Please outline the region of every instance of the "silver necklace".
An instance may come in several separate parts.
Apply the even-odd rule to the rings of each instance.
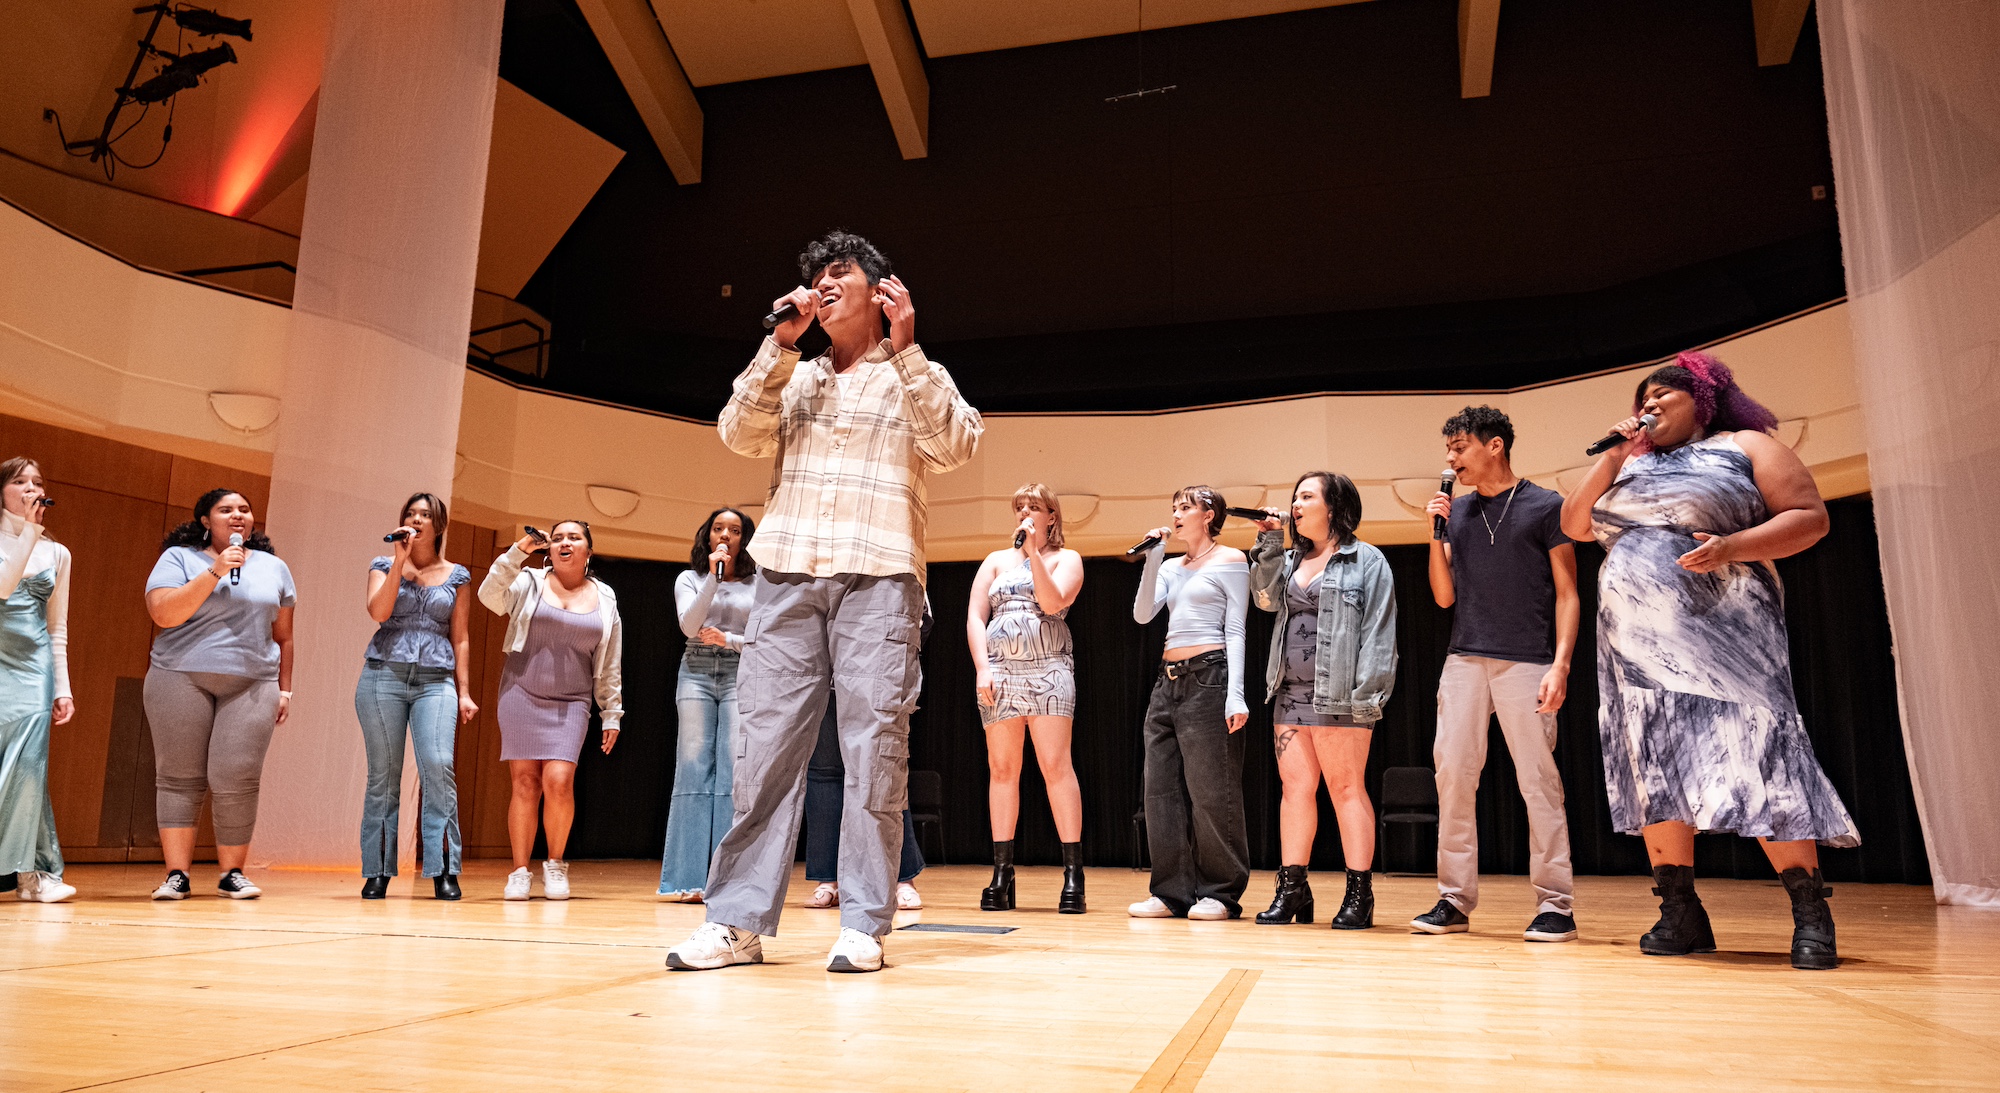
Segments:
[[[1505,519],[1511,510],[1511,505],[1522,481],[1517,479],[1516,485],[1510,488],[1508,500],[1503,509],[1503,513],[1499,524],[1493,524],[1487,521],[1486,506],[1482,505],[1480,511],[1482,521],[1489,533],[1489,545],[1497,545],[1497,531],[1499,527],[1504,526]]]
[[[1192,558],[1184,558],[1183,562],[1184,566],[1190,566],[1199,562],[1213,552],[1220,544],[1216,541],[1212,541],[1210,547],[1199,555]]]

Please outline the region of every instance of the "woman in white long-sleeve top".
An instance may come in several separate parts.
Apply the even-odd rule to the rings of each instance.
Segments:
[[[592,540],[588,523],[571,520],[553,525],[546,539],[527,533],[494,562],[478,593],[482,604],[509,619],[504,642],[505,657],[496,712],[502,743],[501,759],[509,764],[513,782],[508,822],[514,868],[506,880],[504,899],[529,899],[532,877],[528,868],[536,835],[538,805],[549,857],[543,864],[544,896],[555,901],[569,898],[568,865],[564,855],[574,812],[574,775],[594,697],[602,724],[602,751],[609,754],[617,739],[623,714],[621,695],[622,627],[613,590],[589,574]],[[547,569],[523,568],[532,553],[548,551]]]
[[[1164,605],[1170,612],[1163,661],[1152,692],[1143,731],[1146,828],[1152,864],[1151,897],[1127,908],[1133,917],[1212,919],[1238,918],[1248,878],[1248,849],[1241,780],[1245,744],[1240,731],[1249,717],[1243,689],[1248,571],[1244,553],[1214,541],[1225,519],[1224,500],[1211,486],[1189,486],[1173,495],[1173,526],[1155,529],[1134,607],[1135,622],[1149,623]],[[1186,546],[1186,554],[1163,564],[1166,538],[1171,534]]]
[[[66,548],[44,537],[42,522],[47,505],[40,466],[31,459],[17,457],[0,464],[0,587],[0,874],[18,874],[18,899],[54,903],[75,895],[75,889],[62,881],[63,866],[47,784],[50,727],[68,722],[75,712],[67,673],[66,631],[71,556]]]
[[[694,537],[690,569],[676,580],[675,594],[680,626],[689,641],[682,659],[676,691],[679,741],[658,893],[671,901],[701,901],[713,852],[733,822],[733,767],[737,712],[736,679],[753,593],[756,564],[744,551],[756,529],[753,519],[738,510],[722,507],[706,518]]]

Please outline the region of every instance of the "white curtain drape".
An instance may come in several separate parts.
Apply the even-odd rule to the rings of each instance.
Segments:
[[[272,480],[269,531],[297,580],[295,695],[290,722],[276,733],[266,765],[254,854],[261,864],[344,865],[358,861],[357,830],[366,765],[352,700],[365,646],[374,628],[363,607],[367,568],[406,496],[419,489],[450,497],[497,75],[503,0],[338,0],[322,79]],[[413,793],[402,808],[405,831],[416,813]],[[403,871],[408,875],[415,846],[403,841]]]
[[[2000,908],[2000,671],[1993,662],[1995,620],[2000,618],[2000,510],[1989,489],[2000,449],[2000,187],[2000,4],[1990,0],[1817,0],[1837,195],[1884,578],[1895,644],[1903,727],[1938,900]]]

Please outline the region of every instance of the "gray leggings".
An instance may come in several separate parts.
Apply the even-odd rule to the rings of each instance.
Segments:
[[[144,679],[143,699],[155,751],[157,824],[162,828],[194,828],[205,793],[212,791],[214,828],[217,845],[234,846],[249,844],[255,825],[262,767],[275,726],[278,703],[278,682],[214,673],[184,672],[152,667]]]

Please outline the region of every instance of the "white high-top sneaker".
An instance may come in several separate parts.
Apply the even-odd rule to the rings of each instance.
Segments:
[[[879,939],[850,928],[843,928],[836,942],[829,953],[827,970],[831,972],[875,972],[883,968],[883,947]]]
[[[544,898],[555,902],[570,899],[570,887],[568,877],[568,865],[567,861],[545,860],[543,864]]]
[[[512,871],[506,878],[503,899],[510,901],[521,901],[530,899],[532,875],[527,867],[521,867]]]
[[[665,959],[666,967],[676,970],[713,970],[733,965],[761,963],[763,959],[760,936],[719,923],[707,922],[695,930],[687,940],[670,949]]]
[[[18,873],[19,881],[18,895],[21,900],[45,903],[54,903],[64,901],[75,895],[77,890],[63,882],[59,876],[43,872]]]

